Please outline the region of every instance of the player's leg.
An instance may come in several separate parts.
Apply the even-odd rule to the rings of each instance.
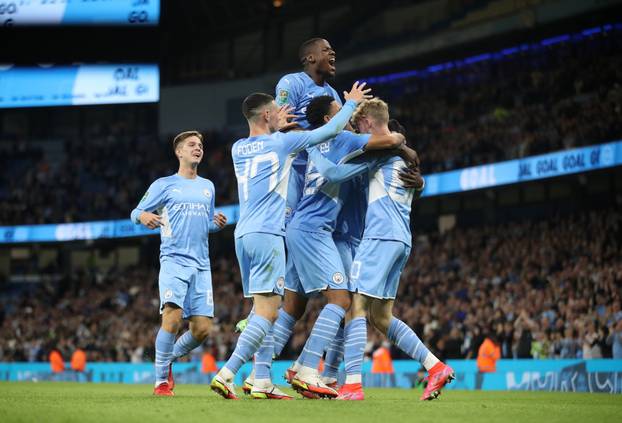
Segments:
[[[353,262],[350,274],[351,283],[356,286],[357,294],[355,294],[352,317],[345,327],[345,358],[346,380],[340,391],[339,399],[348,400],[361,400],[365,398],[362,387],[362,364],[364,356],[364,350],[367,340],[367,326],[366,319],[372,298],[381,298],[384,293],[384,288],[391,269],[395,262],[401,258],[401,250],[395,251],[387,241],[375,239],[364,239],[359,247],[357,254]]]
[[[369,305],[369,298],[359,293],[354,293],[350,316],[345,326],[345,340],[344,357],[346,376],[345,384],[340,388],[338,399],[347,400],[363,400],[364,396],[362,385],[362,365],[364,357],[364,352],[367,341],[367,327],[366,316]]]
[[[338,370],[340,365],[344,358],[345,324],[352,320],[352,312],[353,306],[346,314],[343,325],[339,329],[335,338],[328,348],[326,352],[324,364],[324,369],[322,373],[322,381],[330,387],[336,388],[338,379]],[[355,287],[349,277],[352,263],[356,251],[356,247],[352,242],[344,240],[335,240],[335,244],[341,258],[347,278],[350,292],[355,292]]]
[[[338,251],[330,234],[299,231],[298,236],[290,239],[295,264],[301,278],[302,284],[307,294],[314,292],[322,292],[327,301],[320,313],[313,327],[304,350],[304,357],[301,368],[292,381],[292,386],[299,391],[307,391],[334,398],[338,392],[321,381],[318,371],[319,363],[326,349],[335,338],[346,312],[349,308],[351,303],[351,294],[348,290],[348,286],[344,268]]]
[[[211,270],[196,270],[190,280],[184,304],[184,309],[183,318],[189,319],[189,330],[180,336],[177,340],[174,347],[173,354],[174,359],[184,356],[202,344],[209,334],[212,327],[212,320],[214,313],[214,305],[211,276]]]
[[[242,275],[243,288],[245,296],[252,296],[254,304],[254,314],[250,319],[247,326],[238,339],[235,350],[232,355],[212,381],[211,388],[222,396],[229,399],[237,399],[233,387],[233,378],[241,366],[250,359],[260,347],[265,337],[271,330],[273,323],[278,316],[278,312],[284,287],[285,261],[285,251],[282,237],[269,234],[251,233],[236,240],[236,250]]]
[[[188,287],[188,281],[191,275],[192,269],[185,268],[170,261],[163,261],[160,268],[159,279],[160,306],[162,323],[155,340],[155,369],[156,377],[154,395],[169,396],[173,395],[172,367],[174,345],[177,334],[183,325],[182,310]]]
[[[395,345],[411,357],[421,363],[428,372],[428,384],[421,399],[428,400],[437,398],[445,384],[450,382],[454,377],[453,369],[443,363],[433,354],[408,325],[399,319],[395,318],[392,313],[394,301],[399,285],[399,279],[410,253],[410,247],[398,241],[385,241],[386,248],[400,253],[400,258],[395,261],[390,271],[381,297],[373,300],[370,309],[370,323],[385,335]]]

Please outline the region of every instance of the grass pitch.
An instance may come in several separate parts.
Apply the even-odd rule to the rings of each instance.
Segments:
[[[366,401],[352,402],[321,400],[268,401],[244,398],[240,401],[226,401],[202,385],[180,385],[175,389],[176,397],[153,397],[151,386],[143,385],[59,383],[11,383],[1,382],[0,387],[0,422],[136,422],[147,423],[176,421],[185,423],[198,422],[298,423],[303,422],[323,423],[334,422],[372,423],[407,422],[435,423],[440,422],[476,423],[487,422],[570,422],[593,423],[622,421],[622,395],[531,392],[445,391],[438,401],[419,402],[420,391],[397,389],[366,389]]]

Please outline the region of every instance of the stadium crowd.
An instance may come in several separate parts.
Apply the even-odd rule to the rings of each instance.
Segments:
[[[494,226],[453,229],[445,233],[418,234],[410,261],[402,276],[394,313],[411,326],[440,358],[474,358],[485,335],[498,338],[504,358],[596,358],[622,354],[622,258],[621,254],[622,216],[617,209],[609,209],[554,218],[544,221],[526,221]],[[58,348],[67,360],[75,347],[86,349],[89,361],[153,361],[153,338],[159,326],[157,282],[157,269],[129,268],[102,273],[95,269],[84,269],[55,283],[42,283],[37,289],[17,295],[0,297],[0,361],[45,361],[51,348]],[[216,314],[214,330],[203,346],[219,359],[227,358],[235,344],[234,324],[249,313],[250,302],[243,302],[239,271],[234,256],[211,257]],[[320,308],[320,300],[312,300],[307,314],[299,324],[281,358],[294,358],[301,349]],[[367,352],[373,351],[384,339],[371,329]],[[406,358],[396,349],[392,349],[393,358]]]
[[[412,78],[374,84],[374,92],[390,102],[392,112],[405,126],[421,157],[423,173],[440,171],[618,139],[622,137],[622,37],[617,30],[604,35],[597,35],[579,40],[517,51],[500,59],[476,61],[436,72],[425,72]],[[64,141],[63,160],[52,158],[30,143],[25,134],[0,145],[0,177],[8,183],[0,185],[0,221],[4,224],[25,224],[75,222],[100,219],[126,218],[153,178],[173,172],[177,165],[171,151],[170,137],[159,139],[157,134],[136,130],[121,120],[113,125],[89,125],[83,134]],[[204,160],[199,173],[216,183],[216,205],[238,203],[236,184],[230,157],[230,146],[240,134],[228,130],[207,132]]]

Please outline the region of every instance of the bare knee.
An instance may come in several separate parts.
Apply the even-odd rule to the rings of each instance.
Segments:
[[[349,313],[352,319],[357,318],[366,317],[368,306],[368,301],[367,297],[357,293],[353,297],[351,309]]]
[[[205,317],[205,318],[195,320],[191,322],[190,326],[190,330],[192,335],[194,339],[201,342],[208,337],[211,331],[212,326],[212,322],[210,318]]]
[[[386,335],[390,326],[392,318],[392,302],[385,301],[381,300],[374,300],[369,308],[369,319],[371,324],[382,333]]]
[[[352,297],[350,292],[346,290],[335,290],[329,289],[325,291],[324,290],[326,299],[327,299],[328,303],[337,305],[347,311],[349,310],[352,304]]]
[[[170,303],[166,303],[164,307],[162,314],[162,328],[170,333],[177,334],[181,329],[183,325],[182,313],[182,309],[175,305]]]
[[[268,320],[272,323],[277,320],[278,314],[278,310],[280,306],[281,302],[281,297],[277,295],[273,294],[258,294],[254,296],[254,304],[255,314],[264,318]]]
[[[301,295],[291,291],[286,291],[283,302],[283,310],[287,313],[297,321],[301,319],[305,312],[308,300],[307,298]]]

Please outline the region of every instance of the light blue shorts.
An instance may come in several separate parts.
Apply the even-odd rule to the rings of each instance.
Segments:
[[[345,274],[349,276],[350,272],[352,263],[358,249],[360,242],[356,242],[336,239],[335,244],[339,252],[345,270]]]
[[[249,298],[255,294],[272,293],[283,295],[285,276],[285,248],[282,236],[265,233],[249,233],[235,239],[235,247],[241,273],[244,296]]]
[[[363,239],[359,247],[351,268],[350,278],[357,292],[371,297],[383,299],[395,299],[399,285],[400,276],[410,255],[411,247],[400,241],[373,239]]]
[[[287,253],[286,271],[285,282],[285,289],[302,295],[306,295],[299,276],[293,261],[292,254],[290,250],[288,250]]]
[[[310,232],[288,228],[286,238],[288,250],[304,291],[307,294],[324,290],[328,288],[346,290],[350,289],[348,280],[340,254],[330,233]]]
[[[183,319],[193,316],[201,316],[214,317],[214,304],[212,287],[211,270],[201,270],[190,267],[182,266],[170,260],[161,261],[159,276],[160,312],[162,313],[165,303],[173,303],[183,309]]]

